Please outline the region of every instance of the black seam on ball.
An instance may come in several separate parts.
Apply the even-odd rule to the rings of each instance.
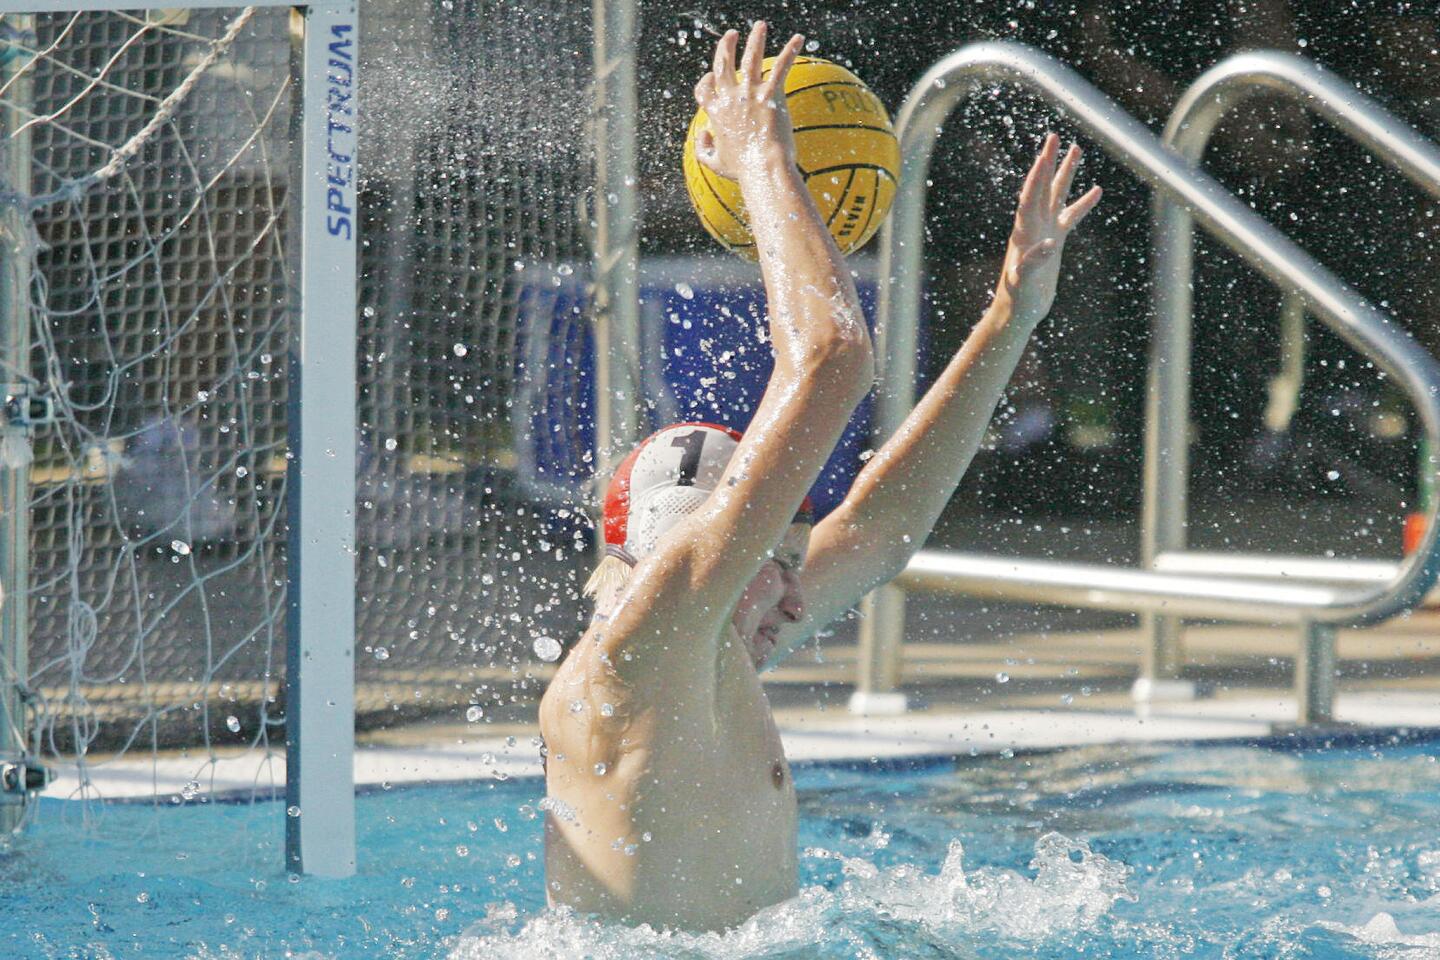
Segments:
[[[845,201],[848,196],[850,188],[854,181],[856,172],[853,168],[845,185],[840,194],[840,198],[825,224],[828,230],[831,226],[835,218],[844,209]]]
[[[797,134],[810,131],[836,129],[855,130],[864,130],[883,134],[895,140],[895,135],[891,129],[885,127],[871,126],[860,124],[821,124],[792,128],[792,132]]]
[[[879,164],[857,162],[853,163],[841,164],[831,167],[810,171],[808,175],[813,176],[848,169],[871,169],[883,174],[893,182],[897,182],[897,176],[884,166]]]

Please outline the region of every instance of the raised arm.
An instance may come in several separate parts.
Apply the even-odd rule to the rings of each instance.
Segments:
[[[804,622],[787,627],[781,637],[776,659],[842,614],[870,590],[898,575],[928,536],[971,462],[1030,335],[1053,304],[1063,246],[1070,232],[1098,202],[1102,191],[1097,185],[1069,207],[1065,205],[1081,154],[1073,145],[1058,166],[1059,138],[1050,134],[1025,180],[999,281],[989,307],[950,364],[896,432],[862,470],[842,504],[817,526],[812,536],[803,577],[808,612]]]
[[[739,34],[730,30],[717,45],[713,68],[696,86],[696,98],[707,114],[710,128],[697,138],[697,158],[717,173],[738,181],[758,250],[768,298],[769,328],[776,355],[775,368],[761,402],[719,486],[706,504],[663,537],[654,554],[637,566],[621,607],[606,629],[608,649],[643,642],[653,652],[670,645],[649,639],[683,632],[690,646],[683,655],[691,664],[706,659],[693,646],[695,635],[715,636],[768,553],[776,547],[872,380],[872,348],[850,275],[796,168],[792,131],[783,95],[785,77],[804,40],[794,36],[777,57],[769,76],[762,76],[766,27],[760,22],[752,31],[737,73],[734,60]]]
[[[730,30],[717,45],[714,69],[697,83],[696,98],[708,115],[710,128],[697,135],[696,158],[719,174],[740,183],[749,224],[756,241],[766,291],[776,355],[776,379],[801,376],[837,344],[843,351],[869,341],[851,276],[798,171],[793,136],[783,93],[784,81],[804,39],[795,35],[776,58],[770,77],[761,78],[766,26],[762,21],[753,28],[737,75],[732,64],[739,34]]]

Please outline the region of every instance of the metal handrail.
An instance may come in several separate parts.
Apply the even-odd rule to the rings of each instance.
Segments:
[[[1154,320],[1147,410],[1141,564],[1155,569],[1158,556],[1185,551],[1188,508],[1188,455],[1193,217],[1180,202],[1162,192],[1156,195],[1152,233],[1154,250]],[[1315,63],[1279,51],[1255,51],[1232,55],[1197,78],[1179,100],[1165,129],[1163,141],[1188,162],[1198,164],[1219,122],[1232,108],[1260,93],[1278,93],[1294,98],[1391,165],[1428,194],[1440,199],[1440,150],[1351,85]],[[1178,662],[1180,627],[1179,617],[1169,614],[1145,617],[1147,676],[1174,674]],[[1272,276],[1283,287],[1288,279]],[[1305,305],[1323,313],[1310,300]]]
[[[1396,378],[1413,396],[1431,444],[1440,444],[1440,366],[1404,331],[1208,176],[1168,151],[1156,136],[1071,69],[1042,52],[1014,43],[986,42],[967,46],[936,63],[912,90],[898,116],[903,169],[893,211],[881,235],[881,287],[877,336],[882,378],[876,404],[875,431],[879,442],[895,431],[914,405],[917,360],[915,322],[920,307],[925,177],[941,123],[984,83],[1005,82],[1022,85],[1062,110],[1134,174],[1185,206],[1219,239],[1284,288],[1302,294],[1314,312]],[[1131,587],[1163,599],[1166,609],[1182,614],[1231,603],[1232,618],[1257,617],[1331,624],[1379,621],[1409,608],[1422,598],[1437,577],[1437,526],[1432,512],[1421,544],[1391,583],[1354,590],[1316,589],[1309,593],[1259,591],[1230,579],[1186,577],[1135,569],[1125,573]],[[1060,603],[1076,606],[1100,605],[1099,591],[1114,589],[1114,567],[927,553],[916,557],[896,586],[922,581],[932,587],[977,589],[983,581],[1005,596],[1042,586],[1075,588]],[[874,679],[898,676],[904,610],[892,586],[888,599],[870,603],[862,628],[862,697],[873,696]],[[965,566],[964,571],[929,566],[935,555]],[[1054,589],[1035,599],[1056,602]],[[1027,575],[1017,578],[1012,571],[1022,563]],[[1133,610],[1139,598],[1134,592],[1126,600]]]

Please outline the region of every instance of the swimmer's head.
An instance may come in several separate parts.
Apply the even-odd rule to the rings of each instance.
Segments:
[[[671,425],[656,432],[634,449],[618,467],[607,488],[604,506],[605,557],[585,585],[585,594],[607,605],[620,595],[635,564],[653,552],[661,536],[703,505],[720,483],[726,467],[738,447],[742,434],[730,428],[710,423],[694,422]],[[814,510],[807,496],[789,531],[743,594],[733,619],[742,636],[752,641],[752,656],[759,665],[774,647],[776,630],[786,620],[798,620],[804,607],[799,595],[799,566],[803,561]]]

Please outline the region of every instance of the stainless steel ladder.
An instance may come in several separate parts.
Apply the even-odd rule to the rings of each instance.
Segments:
[[[1196,574],[1234,575],[1272,580],[1296,578],[1342,584],[1394,580],[1400,565],[1274,555],[1239,555],[1187,550],[1189,459],[1186,438],[1189,423],[1193,217],[1179,202],[1162,192],[1155,196],[1151,243],[1155,252],[1154,317],[1146,432],[1142,561],[1150,569]],[[1229,56],[1196,79],[1177,102],[1165,129],[1163,142],[1188,162],[1198,166],[1216,127],[1227,113],[1256,94],[1279,94],[1303,104],[1433,197],[1440,199],[1440,149],[1339,77],[1313,62],[1279,51],[1252,51]],[[1334,622],[1314,621],[1299,624],[1301,654],[1296,677],[1308,716],[1326,719],[1333,699]],[[1148,642],[1139,689],[1187,692],[1179,679],[1181,620],[1176,614],[1148,612],[1141,623]],[[1303,318],[1310,301],[1291,290],[1282,309],[1282,345],[1297,362],[1294,374],[1283,378],[1279,388],[1299,392],[1298,348],[1303,342]],[[1277,398],[1279,407],[1293,408],[1294,398]]]
[[[1432,448],[1440,451],[1440,366],[1395,322],[1366,301],[1197,167],[1170,151],[1156,136],[1068,67],[1038,50],[1014,43],[990,42],[968,45],[937,62],[914,87],[897,117],[903,167],[893,213],[882,234],[877,350],[882,362],[875,416],[876,441],[890,436],[915,404],[916,324],[920,306],[926,173],[941,125],[951,112],[983,86],[1001,82],[1021,86],[1067,114],[1082,130],[1179,211],[1184,211],[1283,290],[1302,298],[1307,310],[1389,374],[1411,395]],[[1298,675],[1300,722],[1325,722],[1331,718],[1334,631],[1337,626],[1379,622],[1417,605],[1437,579],[1437,529],[1433,506],[1419,550],[1382,581],[1353,577],[1278,580],[1181,571],[1155,563],[1152,569],[1119,569],[1110,565],[996,557],[939,551],[920,551],[898,579],[867,598],[861,628],[860,674],[852,709],[874,711],[904,710],[904,697],[896,692],[903,653],[904,590],[916,588],[1075,607],[1136,611],[1155,617],[1207,617],[1230,620],[1294,623],[1314,644],[1303,651]],[[1164,445],[1153,430],[1146,443],[1147,473],[1165,471],[1184,448]],[[1147,697],[1167,674],[1151,649],[1136,694]],[[1152,382],[1146,402],[1152,409],[1169,398]],[[1157,280],[1177,276],[1171,263],[1159,274]],[[1166,362],[1152,353],[1152,368]]]

